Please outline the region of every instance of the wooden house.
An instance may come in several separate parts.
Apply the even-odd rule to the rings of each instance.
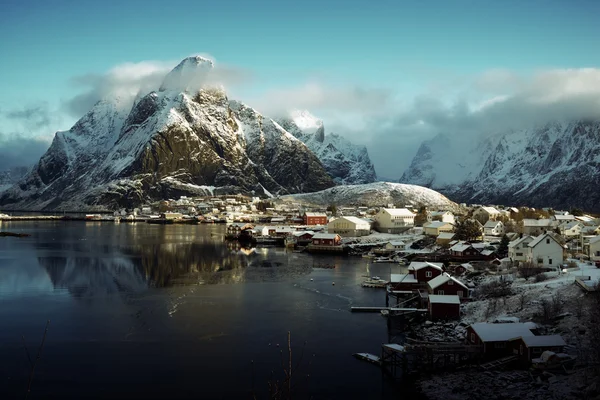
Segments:
[[[538,327],[533,323],[484,323],[475,323],[467,327],[467,333],[466,340],[469,344],[482,346],[482,351],[484,358],[491,359],[501,358],[511,354],[510,342],[513,338],[534,336],[532,331]]]
[[[480,256],[480,252],[469,243],[467,242],[459,242],[451,247],[449,250],[451,255],[456,257],[471,258],[475,257]]]
[[[409,273],[413,275],[417,282],[423,283],[427,282],[443,273],[443,268],[444,268],[442,263],[426,262],[411,262],[408,268]]]
[[[336,234],[326,233],[315,233],[312,238],[312,244],[316,246],[337,246],[341,245],[341,239],[340,235]]]
[[[444,273],[427,282],[428,290],[429,294],[446,295],[457,295],[461,300],[469,298],[470,296],[469,288],[462,282],[446,273]]]
[[[562,353],[566,344],[562,337],[558,335],[536,336],[530,335],[520,336],[509,341],[509,346],[513,355],[518,355],[523,365],[527,365],[531,364],[532,359],[539,358],[544,351],[551,351],[555,353]]]
[[[313,225],[326,225],[328,221],[327,215],[325,213],[309,212],[305,212],[303,215],[303,221],[304,225],[310,226]]]
[[[444,320],[451,319],[460,319],[460,298],[456,295],[428,295],[428,309],[431,319],[437,320],[444,319]]]
[[[464,264],[456,265],[453,272],[456,275],[462,275],[469,272],[474,272],[474,266],[468,263],[462,263]]]

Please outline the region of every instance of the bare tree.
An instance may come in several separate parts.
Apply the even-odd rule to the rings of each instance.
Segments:
[[[529,296],[527,292],[526,291],[522,291],[519,295],[518,299],[519,301],[520,311],[524,310],[525,306],[526,306],[529,299]]]
[[[542,273],[542,269],[538,266],[531,262],[523,262],[518,268],[519,275],[525,279],[526,280],[530,279],[529,278],[539,274]]]

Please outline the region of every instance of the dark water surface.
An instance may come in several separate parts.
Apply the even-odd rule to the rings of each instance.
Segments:
[[[0,237],[0,399],[24,398],[30,367],[22,342],[23,335],[34,359],[47,321],[51,321],[45,346],[36,370],[30,398],[80,399],[84,398],[183,399],[251,398],[249,393],[254,385],[258,398],[266,398],[270,371],[279,379],[282,375],[280,350],[287,347],[287,332],[291,331],[294,363],[301,362],[295,377],[299,399],[398,398],[398,389],[382,377],[378,367],[354,359],[351,354],[357,352],[379,353],[381,344],[389,340],[386,322],[379,314],[351,314],[351,305],[384,305],[385,298],[382,290],[361,288],[360,284],[367,269],[367,259],[329,256],[316,257],[275,248],[257,249],[249,255],[222,242],[224,225],[178,225],[122,224],[83,222],[2,222],[1,230],[31,233],[29,238]],[[389,277],[390,264],[369,265],[369,274]],[[335,263],[336,269],[318,268]]]

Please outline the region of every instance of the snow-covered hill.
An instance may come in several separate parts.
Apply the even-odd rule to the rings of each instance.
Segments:
[[[515,130],[488,135],[472,141],[455,140],[445,135],[440,135],[422,144],[410,166],[404,173],[400,182],[424,185],[441,191],[456,201],[563,208],[579,207],[591,211],[600,211],[600,122],[555,122],[533,129]]]
[[[99,102],[68,131],[57,132],[51,146],[38,163],[20,182],[0,195],[0,204],[5,209],[82,209],[133,207],[147,201],[187,195],[201,195],[210,193],[283,194],[321,190],[335,185],[320,161],[307,146],[272,120],[263,116],[253,109],[238,102],[230,102],[222,88],[204,84],[213,62],[199,56],[185,59],[166,76],[159,90],[138,95],[133,105],[122,99],[106,99]]]
[[[367,184],[338,186],[314,193],[299,194],[281,197],[285,201],[300,201],[317,205],[328,205],[332,204],[343,205],[386,206],[389,204],[394,204],[398,206],[404,206],[412,205],[417,206],[424,205],[432,209],[458,210],[459,206],[443,195],[433,190],[421,186],[384,182],[378,182]]]
[[[0,172],[0,193],[8,189],[12,186],[28,172],[29,167],[14,167]]]
[[[278,123],[289,132],[308,146],[317,156],[337,184],[355,184],[370,183],[377,180],[376,173],[365,146],[355,145],[344,138],[334,133],[326,134],[323,121],[315,117],[306,110],[297,110],[290,113],[289,117],[276,119]]]

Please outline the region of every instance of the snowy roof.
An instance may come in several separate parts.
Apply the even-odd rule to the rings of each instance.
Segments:
[[[333,221],[341,220],[339,219],[344,219],[357,225],[364,225],[369,224],[370,226],[370,222],[360,218],[351,216],[343,216]]]
[[[581,223],[578,221],[574,221],[575,220],[571,221],[565,222],[560,226],[564,229],[568,229],[567,230],[571,229],[576,226],[581,226]]]
[[[481,253],[483,256],[488,256],[494,253],[494,250],[485,250],[481,251]]]
[[[434,222],[430,222],[425,225],[424,223],[424,227],[427,228],[438,228],[443,227],[447,225],[451,226],[453,225],[447,222],[437,221],[432,221]]]
[[[501,221],[496,221],[490,220],[485,223],[484,228],[495,228],[500,222]]]
[[[310,217],[326,217],[328,216],[324,213],[310,212],[305,212],[305,216]]]
[[[554,215],[554,219],[558,221],[565,221],[574,220],[575,218],[575,216],[571,215]]]
[[[552,347],[565,346],[566,344],[562,337],[559,335],[546,335],[542,336],[527,336],[520,338],[523,340],[527,347]]]
[[[443,265],[443,263],[420,262],[411,262],[408,268],[408,270],[418,271],[419,270],[426,267],[431,267],[439,270],[442,271]]]
[[[313,239],[334,239],[340,235],[335,234],[323,233],[318,233],[313,236]]]
[[[492,207],[481,207],[480,209],[485,211],[489,214],[493,215],[496,214],[500,214],[500,213],[496,208]]]
[[[493,324],[482,322],[484,323],[475,323],[471,325],[471,327],[483,342],[507,341],[519,337],[527,337],[534,336],[531,330],[531,325],[524,323],[503,323]]]
[[[593,244],[599,242],[600,240],[600,236],[596,236],[594,237],[589,239],[589,244]]]
[[[585,222],[593,222],[594,220],[594,218],[588,215],[584,215],[582,216],[576,216],[575,218],[580,221]]]
[[[518,213],[519,211],[518,209],[514,207],[510,207],[509,209],[508,207],[508,210],[514,212],[514,213]]]
[[[297,236],[298,237],[302,236],[306,234],[308,234],[312,236],[315,234],[314,231],[310,231],[308,230],[306,231],[296,231],[292,233],[293,236]]]
[[[390,277],[390,282],[393,283],[401,283],[399,282],[406,283],[416,283],[418,282],[412,274],[391,274]]]
[[[452,215],[453,214],[448,211],[433,211],[435,212],[430,212],[430,215],[433,216],[442,216],[448,214]]]
[[[441,232],[438,236],[437,238],[440,239],[446,239],[448,240],[453,238],[455,234],[451,232]]]
[[[403,246],[406,244],[402,241],[391,241],[387,243],[391,244],[393,246]]]
[[[445,273],[429,281],[428,282],[428,286],[432,289],[434,289],[442,285],[451,280],[464,287],[467,288],[467,286],[461,282],[456,279]]]
[[[405,208],[398,208],[400,209],[392,208],[384,208],[386,209],[382,209],[393,216],[414,216],[416,215],[409,210]]]
[[[523,226],[528,227],[547,227],[551,225],[551,220],[549,219],[523,219]]]
[[[456,244],[450,248],[451,251],[460,252],[462,252],[471,247],[474,247],[470,244],[466,243],[458,243]]]
[[[560,246],[562,247],[562,244],[557,241],[553,236],[547,233],[546,234],[542,234],[536,237],[532,242],[528,244],[529,245],[527,246],[532,248],[536,246],[546,238],[550,238]]]
[[[510,242],[509,245],[510,248],[514,247],[528,240],[530,241],[533,240],[533,237],[527,235],[523,236],[523,237]]]
[[[460,300],[458,296],[456,295],[429,295],[429,302],[433,304],[460,304]]]

